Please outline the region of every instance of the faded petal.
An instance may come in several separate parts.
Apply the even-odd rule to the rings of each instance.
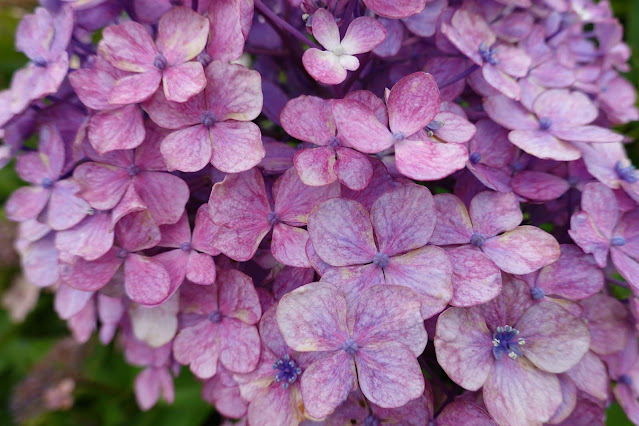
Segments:
[[[450,305],[460,307],[468,307],[485,303],[493,299],[500,293],[502,286],[501,271],[481,250],[473,246],[465,245],[445,251],[451,262],[453,269],[452,283],[453,287],[453,294]]]
[[[429,73],[419,72],[408,75],[396,83],[391,90],[387,102],[389,114],[389,125],[392,132],[401,132],[407,137],[415,133],[430,123],[435,117],[439,111],[441,102],[437,85],[434,78]]]
[[[229,173],[238,173],[249,169],[257,165],[265,157],[265,151],[262,144],[260,128],[252,122],[237,122],[229,121],[225,122],[217,123],[209,130],[212,146],[211,164],[219,170]]]

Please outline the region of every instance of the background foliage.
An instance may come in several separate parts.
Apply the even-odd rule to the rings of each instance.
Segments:
[[[36,306],[22,323],[13,323],[7,310],[0,309],[0,425],[22,424],[55,426],[86,425],[134,425],[173,426],[207,424],[220,424],[220,417],[199,397],[201,386],[185,368],[176,381],[176,399],[172,407],[162,403],[145,413],[138,409],[133,392],[133,381],[138,369],[125,363],[116,343],[105,347],[94,338],[85,345],[76,345],[69,339],[65,323],[59,319],[53,310],[53,296],[45,291],[41,293]],[[29,2],[0,0],[0,90],[8,86],[13,71],[26,63],[25,55],[14,51],[14,34],[19,19],[37,5]],[[631,60],[632,70],[625,76],[639,88],[639,0],[611,0],[613,9],[625,28],[625,37],[634,54]],[[15,227],[5,220],[2,210],[0,216],[0,296],[8,290],[19,274],[18,258],[11,250]],[[72,378],[75,383],[73,408],[62,411],[48,411],[43,400],[45,390],[64,378]],[[8,196],[21,184],[11,164],[0,171],[0,204],[4,204]],[[617,404],[609,409],[607,424],[616,426],[631,425]],[[634,141],[639,140],[639,122],[633,122],[618,129]],[[628,147],[634,164],[639,164],[639,143],[634,143]]]

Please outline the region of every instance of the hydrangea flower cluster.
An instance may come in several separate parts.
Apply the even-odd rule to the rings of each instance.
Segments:
[[[28,283],[55,291],[55,308],[81,343],[97,332],[104,345],[117,338],[129,363],[143,368],[133,384],[141,410],[174,399],[173,379],[184,366],[203,382],[202,397],[224,415],[250,425],[313,425],[602,424],[606,408],[616,399],[631,420],[639,425],[639,177],[624,150],[624,138],[610,127],[639,119],[634,88],[618,74],[628,69],[629,50],[607,2],[588,0],[181,0],[74,1],[46,0],[18,28],[15,47],[30,59],[0,95],[1,164],[15,159],[15,170],[26,183],[5,203],[6,216],[20,225],[16,245]]]

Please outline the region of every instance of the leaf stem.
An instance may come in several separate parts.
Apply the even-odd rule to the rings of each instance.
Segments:
[[[273,25],[281,28],[287,31],[293,36],[299,40],[313,48],[322,49],[319,45],[315,43],[286,21],[276,14],[269,8],[260,0],[254,0],[254,4],[256,9]]]

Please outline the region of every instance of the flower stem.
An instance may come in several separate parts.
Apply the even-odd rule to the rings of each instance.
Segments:
[[[468,76],[478,69],[479,69],[479,65],[475,64],[473,64],[473,65],[461,73],[453,77],[439,86],[440,91],[443,88],[447,87]]]
[[[255,7],[264,17],[270,21],[272,25],[279,27],[285,30],[298,39],[304,43],[308,44],[310,47],[320,49],[321,51],[321,47],[308,38],[303,34],[271,10],[260,0],[254,0]]]

